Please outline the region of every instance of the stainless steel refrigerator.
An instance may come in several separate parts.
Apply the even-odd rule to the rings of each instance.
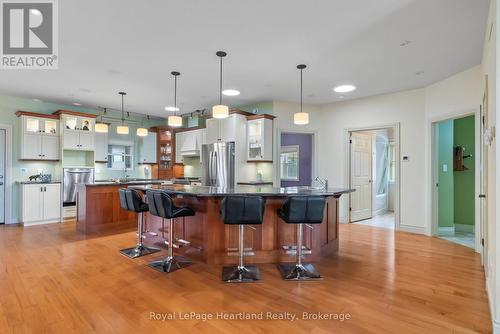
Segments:
[[[63,206],[72,206],[76,204],[76,188],[77,184],[94,183],[94,168],[63,168]]]
[[[202,185],[207,186],[230,188],[234,188],[235,184],[235,142],[220,142],[218,143],[202,145],[201,155],[202,161]]]

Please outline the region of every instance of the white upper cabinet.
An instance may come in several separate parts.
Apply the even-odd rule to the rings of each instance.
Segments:
[[[94,130],[95,122],[95,118],[91,117],[77,116],[69,114],[61,114],[61,120],[63,143],[63,149],[70,150],[95,151],[95,134]]]
[[[273,120],[263,117],[261,118],[249,120],[247,126],[247,161],[272,161],[273,159],[272,155],[273,141]]]
[[[107,162],[108,160],[108,133],[96,132],[95,135],[95,153],[94,158],[96,162]]]
[[[246,117],[242,115],[238,114],[231,114],[230,116],[224,119],[214,119],[216,118],[207,119],[206,124],[206,143],[210,144],[211,143],[236,141],[241,133],[245,133],[246,129]]]
[[[21,146],[20,159],[29,160],[59,160],[60,153],[59,138],[59,120],[52,118],[45,118],[41,113],[40,117],[34,116],[30,113],[18,112],[17,114],[20,118],[22,130],[20,134],[21,138],[20,137]]]
[[[157,163],[157,133],[149,131],[147,136],[142,137],[138,137],[138,142],[139,156],[138,163],[143,164],[153,164]]]

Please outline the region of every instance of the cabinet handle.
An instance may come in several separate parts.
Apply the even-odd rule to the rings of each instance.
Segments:
[[[46,192],[46,187],[44,187],[44,192]]]
[[[40,191],[43,192],[43,187],[40,187]]]

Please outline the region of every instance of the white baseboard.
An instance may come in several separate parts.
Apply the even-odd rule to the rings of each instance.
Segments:
[[[408,225],[400,224],[399,229],[399,231],[412,233],[421,234],[425,234],[425,228],[420,226],[412,226]]]
[[[489,281],[490,280],[486,279],[486,289],[489,302],[490,314],[492,321],[492,333],[495,334],[500,334],[500,321],[495,319],[494,304],[495,301],[491,293],[491,289],[489,287]]]
[[[27,227],[41,225],[50,224],[59,223],[62,221],[59,219],[55,220],[47,221],[43,221],[31,222],[26,223],[22,223],[24,227]]]
[[[438,235],[444,236],[447,235],[454,235],[455,231],[455,226],[450,226],[452,227],[438,227]]]
[[[455,231],[465,232],[470,233],[474,233],[475,227],[474,225],[462,224],[455,224]]]

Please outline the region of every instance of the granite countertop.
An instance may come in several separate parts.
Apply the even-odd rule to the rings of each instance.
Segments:
[[[18,184],[56,184],[61,183],[61,181],[53,180],[51,181],[46,182],[38,181],[17,181]]]
[[[140,185],[157,184],[161,184],[165,182],[167,182],[167,180],[156,180],[158,179],[150,180],[139,179],[137,180],[128,180],[112,181],[110,180],[96,181],[93,183],[88,183],[84,185],[89,186],[100,186],[119,185]]]
[[[145,191],[149,189],[162,190],[176,194],[201,197],[220,197],[232,195],[258,195],[266,197],[278,197],[301,196],[334,196],[338,197],[343,194],[353,192],[353,189],[335,188],[330,188],[326,190],[322,188],[310,187],[298,187],[276,188],[269,186],[260,186],[238,185],[234,188],[224,188],[204,186],[180,185],[162,185],[154,184],[152,185],[137,185],[130,187],[138,190]]]

